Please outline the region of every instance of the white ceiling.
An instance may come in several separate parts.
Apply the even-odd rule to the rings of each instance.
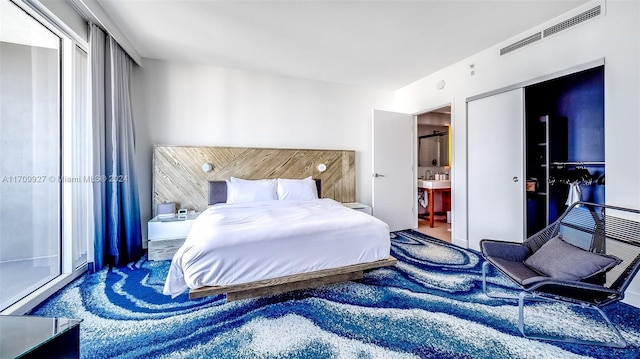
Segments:
[[[126,0],[96,0],[142,57],[171,61],[197,63],[300,78],[358,85],[388,90],[395,90],[544,22],[586,2],[582,0],[445,1],[441,0],[405,1],[348,1],[342,0],[298,1]]]

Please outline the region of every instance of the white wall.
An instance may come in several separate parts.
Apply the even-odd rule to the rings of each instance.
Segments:
[[[356,150],[356,197],[359,202],[371,204],[371,117],[373,108],[386,109],[393,105],[394,93],[352,86],[283,77],[195,64],[175,63],[144,59],[142,66],[135,71],[133,96],[135,116],[137,161],[142,220],[147,220],[151,214],[151,170],[152,146],[156,144],[173,145],[226,146],[348,150]]]
[[[605,154],[607,178],[606,193],[606,203],[640,209],[640,139],[640,3],[633,1],[607,1],[605,16],[581,24],[504,56],[499,56],[499,49],[523,37],[517,36],[439,71],[397,91],[397,111],[413,113],[448,102],[452,104],[453,157],[452,177],[453,183],[453,243],[465,246],[467,241],[466,144],[466,98],[564,70],[599,59],[605,58]],[[627,292],[627,301],[640,307],[640,279],[636,278]],[[570,16],[561,16],[523,34],[527,35],[565,19]],[[442,79],[447,83],[443,90],[436,90],[436,83]],[[594,6],[596,1],[577,9],[578,13]],[[475,75],[471,75],[470,64],[474,64]]]

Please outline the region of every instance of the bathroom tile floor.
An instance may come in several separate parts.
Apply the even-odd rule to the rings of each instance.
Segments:
[[[450,229],[451,225],[445,222],[447,220],[440,220],[436,215],[434,223],[434,228],[429,228],[429,221],[421,218],[418,219],[418,226],[417,231],[438,239],[448,242],[451,242],[451,234]]]

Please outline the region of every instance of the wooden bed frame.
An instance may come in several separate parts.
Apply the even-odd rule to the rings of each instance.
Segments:
[[[223,180],[233,177],[249,179],[284,178],[305,178],[310,176],[316,178],[319,198],[330,198],[343,203],[356,201],[355,179],[356,151],[350,150],[262,148],[195,146],[175,146],[155,145],[153,157],[153,187],[152,212],[155,217],[157,204],[173,201],[178,207],[203,212],[208,204],[226,201],[226,184]],[[288,276],[244,284],[197,288],[190,291],[190,298],[198,298],[211,295],[226,293],[228,301],[273,294],[362,278],[364,271],[381,267],[394,265],[397,261],[392,256],[378,261]],[[212,168],[210,172],[203,172],[202,164],[210,164]],[[211,181],[224,183],[212,189]],[[322,163],[324,171],[318,169]]]
[[[237,284],[217,286],[208,286],[190,290],[189,299],[194,299],[219,294],[226,294],[226,302],[244,299],[276,294],[302,289],[306,289],[339,282],[362,279],[364,271],[382,267],[395,265],[397,261],[395,257],[390,256],[385,259],[376,261],[329,269],[305,273],[241,284]]]
[[[193,299],[225,293],[227,302],[243,299],[282,293],[295,290],[306,289],[339,282],[361,279],[365,271],[387,266],[392,266],[396,264],[396,258],[390,256],[384,259],[375,261],[316,271],[257,281],[247,283],[217,286],[207,286],[190,290],[189,298]],[[225,181],[209,181],[209,205],[226,202],[227,190]],[[321,189],[320,180],[316,179],[316,184],[319,198],[321,195]]]

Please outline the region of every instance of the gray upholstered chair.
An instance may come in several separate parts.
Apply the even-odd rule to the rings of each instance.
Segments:
[[[628,344],[601,308],[622,299],[625,291],[640,267],[640,211],[618,207],[580,202],[570,206],[559,219],[541,231],[520,243],[484,239],[480,244],[482,255],[486,260],[483,264],[483,290],[489,297],[519,299],[519,329],[523,336],[530,338],[619,347],[624,347]],[[526,300],[563,302],[595,310],[602,316],[617,337],[615,342],[593,340],[525,333],[524,306]],[[521,288],[519,295],[487,291],[487,273],[491,264]]]

